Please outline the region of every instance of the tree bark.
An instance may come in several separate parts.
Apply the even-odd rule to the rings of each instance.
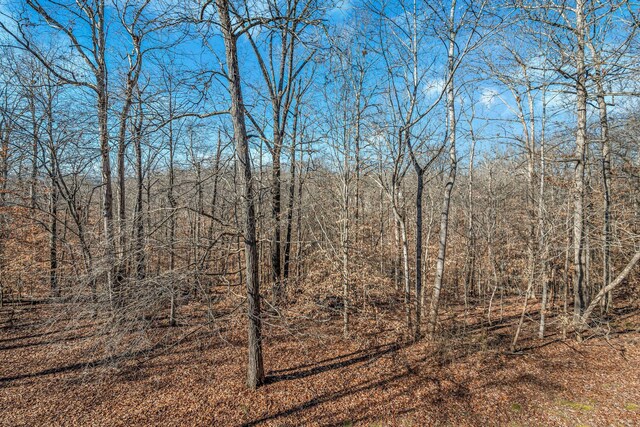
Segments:
[[[108,109],[108,98],[106,90],[106,81],[99,84],[97,107],[98,109],[99,135],[101,151],[102,165],[103,213],[102,212],[106,249],[106,256],[105,263],[107,271],[107,285],[109,292],[111,303],[113,307],[119,304],[119,285],[116,280],[115,259],[115,250],[113,216],[113,200],[110,159],[110,151],[107,119]]]
[[[422,242],[423,232],[422,228],[423,224],[423,205],[424,169],[416,169],[417,177],[416,202],[416,235],[415,250],[416,254],[415,267],[416,274],[415,293],[416,302],[415,307],[415,331],[414,338],[416,341],[420,339],[421,335],[421,320],[422,308],[421,304],[422,288],[422,256],[423,240]]]
[[[283,292],[281,278],[282,269],[281,260],[281,161],[282,139],[279,131],[274,130],[274,137],[272,155],[272,161],[271,214],[274,228],[271,246],[271,278],[273,285],[273,303],[277,306],[281,300]]]
[[[341,230],[342,269],[343,281],[343,334],[346,338],[349,333],[349,309],[350,273],[349,269],[350,229],[350,217],[349,213],[350,205],[350,193],[349,189],[350,177],[349,155],[350,151],[349,146],[349,141],[346,130],[343,136],[343,159],[342,182],[342,207]]]
[[[476,250],[474,203],[473,191],[474,177],[474,165],[476,138],[474,133],[472,120],[469,121],[471,140],[469,159],[469,169],[467,195],[468,200],[467,231],[467,273],[465,279],[465,293],[470,290],[473,290],[475,282]],[[478,298],[480,295],[480,289],[475,290]]]
[[[576,0],[576,27],[577,45],[576,68],[576,90],[577,96],[576,100],[577,128],[576,136],[574,180],[573,187],[573,201],[574,205],[573,220],[573,243],[574,247],[573,268],[574,303],[574,318],[578,321],[584,311],[585,297],[584,284],[585,280],[584,229],[584,200],[585,172],[587,137],[587,80],[585,60],[585,5],[584,0]]]
[[[173,102],[172,81],[169,77],[168,107],[169,111],[168,137],[169,159],[169,165],[168,188],[167,197],[169,205],[169,271],[173,272],[175,268],[175,261],[176,219],[176,209],[177,205],[174,194],[175,173],[174,166],[175,143],[173,132]],[[172,277],[169,287],[170,295],[170,311],[169,322],[170,326],[176,326],[176,313],[177,307],[175,282]]]
[[[241,79],[236,46],[237,37],[234,33],[230,17],[228,0],[215,0],[220,22],[220,26],[224,41],[231,102],[231,116],[233,124],[236,153],[236,161],[240,168],[240,175],[244,212],[244,230],[246,275],[248,310],[248,359],[247,384],[249,388],[254,389],[263,384],[265,379],[262,350],[260,300],[258,273],[258,254],[255,224],[256,220],[253,191],[253,184],[247,134],[245,122],[245,113],[241,87]]]
[[[38,166],[37,162],[38,160],[39,138],[40,129],[39,122],[36,115],[35,100],[35,94],[31,93],[28,93],[29,99],[29,108],[31,116],[32,125],[31,172],[29,187],[30,207],[33,215],[35,213],[36,207],[37,184]]]
[[[143,196],[143,191],[144,175],[142,159],[142,126],[143,118],[142,105],[139,105],[138,118],[135,125],[134,142],[136,173],[136,202],[134,216],[135,244],[134,252],[136,279],[140,281],[144,279],[146,275],[144,244],[145,237],[143,211],[144,213]]]
[[[57,249],[58,235],[57,222],[58,202],[57,163],[56,143],[53,130],[53,102],[52,95],[49,91],[47,99],[47,128],[49,159],[49,177],[50,183],[49,206],[50,223],[49,226],[50,237],[49,242],[49,279],[51,294],[54,298],[60,296],[60,292],[58,280],[58,256]]]
[[[7,215],[4,210],[6,203],[8,172],[10,138],[11,132],[9,125],[3,118],[0,122],[0,199],[0,308],[4,304],[5,276],[4,272],[5,264],[5,251],[6,241],[8,237],[8,224]]]
[[[452,190],[455,182],[457,169],[456,142],[456,124],[455,105],[454,74],[455,70],[454,59],[456,44],[456,34],[454,30],[454,24],[456,0],[453,0],[451,4],[449,23],[450,28],[449,33],[448,66],[448,83],[446,89],[447,123],[449,135],[449,174],[445,186],[440,222],[439,245],[433,292],[429,312],[428,333],[432,339],[436,330],[440,296],[445,269],[445,264],[448,232],[449,212],[450,207]]]
[[[546,165],[546,145],[545,136],[546,114],[546,87],[542,88],[542,106],[541,125],[540,148],[540,175],[539,188],[538,211],[538,237],[539,251],[541,255],[542,289],[540,315],[540,322],[538,335],[540,339],[544,339],[546,314],[548,302],[548,287],[549,283],[548,272],[548,268],[549,248],[547,242],[545,195]]]
[[[101,156],[102,186],[102,197],[103,207],[102,211],[105,243],[105,262],[107,273],[107,286],[112,307],[119,304],[120,295],[119,284],[116,279],[116,269],[113,215],[113,199],[108,122],[108,79],[106,61],[106,27],[105,4],[104,0],[98,0],[96,6],[96,16],[93,18],[96,32],[95,47],[95,57],[97,65],[95,69],[98,123]]]
[[[607,107],[603,82],[604,78],[600,57],[595,47],[590,44],[591,49],[595,59],[595,78],[596,97],[599,113],[600,133],[602,148],[602,161],[603,199],[603,287],[605,287],[610,283],[611,269],[610,261],[611,243],[611,195],[610,191],[611,171],[611,144],[609,134],[609,127]],[[602,307],[604,312],[609,311],[612,303],[612,294],[609,292],[602,300]]]
[[[296,150],[298,127],[299,105],[300,100],[298,99],[295,106],[293,116],[292,141],[290,151],[290,162],[291,160],[288,194],[288,201],[286,223],[286,230],[284,252],[283,279],[283,284],[285,295],[289,283],[290,265],[292,240],[293,213],[294,209],[295,195],[296,169]]]

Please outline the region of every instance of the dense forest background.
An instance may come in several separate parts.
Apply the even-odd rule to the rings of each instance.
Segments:
[[[239,356],[249,389],[281,380],[275,351],[270,363],[270,340],[353,342],[378,334],[402,346],[419,343],[434,347],[441,363],[455,352],[494,348],[516,355],[547,339],[577,341],[608,335],[613,325],[638,312],[640,241],[640,71],[638,58],[640,14],[636,1],[550,0],[351,1],[347,0],[220,0],[177,2],[165,0],[21,1],[0,4],[0,300],[3,328],[11,331],[23,318],[67,332],[87,327],[98,332],[83,351],[113,365],[160,348],[167,353],[193,333],[245,347]],[[370,340],[359,348],[378,348]]]

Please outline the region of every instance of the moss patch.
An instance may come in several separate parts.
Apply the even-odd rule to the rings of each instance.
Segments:
[[[626,410],[635,411],[639,410],[640,409],[640,405],[639,405],[632,403],[626,403],[624,407]]]
[[[511,406],[511,410],[515,412],[521,412],[522,410],[522,405],[518,403],[512,403]]]
[[[589,403],[573,402],[574,401],[562,400],[559,402],[562,406],[567,407],[575,410],[584,411],[591,411],[594,409],[594,405]]]

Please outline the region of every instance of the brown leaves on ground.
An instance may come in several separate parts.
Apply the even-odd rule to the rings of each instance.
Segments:
[[[245,328],[241,314],[219,325],[167,327],[161,324],[149,332],[148,351],[101,356],[96,350],[96,319],[66,325],[64,320],[48,325],[37,321],[57,307],[43,304],[34,306],[8,306],[2,309],[3,324],[0,333],[0,424],[6,426],[64,425],[101,426],[149,425],[176,426],[209,425],[221,426],[262,425],[285,426],[315,425],[324,426],[424,426],[431,425],[486,426],[494,425],[567,426],[640,425],[640,321],[635,314],[623,316],[607,337],[591,338],[582,343],[559,340],[559,333],[551,331],[547,340],[524,340],[521,345],[529,348],[517,355],[506,353],[514,322],[487,326],[469,322],[462,331],[434,342],[405,343],[397,339],[396,329],[387,322],[354,318],[353,339],[340,338],[340,319],[323,322],[271,319],[266,322],[265,357],[268,384],[254,392],[245,389]],[[20,311],[9,325],[6,321],[9,310]],[[537,325],[529,322],[529,335]],[[182,315],[190,315],[185,306]]]

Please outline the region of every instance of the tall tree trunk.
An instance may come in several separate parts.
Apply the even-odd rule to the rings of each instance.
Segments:
[[[125,99],[123,108],[120,114],[120,120],[118,136],[117,170],[118,188],[118,229],[119,255],[120,259],[119,264],[120,269],[119,274],[125,274],[122,270],[126,261],[126,203],[125,162],[126,140],[126,128],[128,121],[129,110],[131,105],[131,90],[127,87],[125,94]]]
[[[29,109],[31,114],[32,128],[32,137],[31,168],[31,172],[29,186],[30,207],[33,215],[35,212],[36,206],[37,180],[38,166],[37,162],[38,160],[39,138],[39,122],[36,115],[35,104],[35,96],[32,92],[29,97]]]
[[[398,269],[402,268],[404,302],[405,310],[405,319],[407,327],[407,332],[410,336],[412,332],[411,290],[409,268],[408,240],[405,215],[400,210],[400,205],[404,203],[400,199],[402,198],[400,186],[395,182],[392,186],[392,207],[397,226],[397,235],[399,247]]]
[[[564,318],[562,324],[562,338],[566,340],[566,330],[568,315],[569,284],[570,256],[572,242],[572,238],[573,230],[569,225],[570,217],[571,216],[567,215],[567,239],[566,245],[564,265],[563,272],[563,305],[562,309]],[[569,213],[570,208],[567,209],[567,214]],[[570,201],[570,198],[567,199]]]
[[[531,83],[527,80],[527,92],[529,116],[529,128],[526,134],[527,138],[527,207],[529,223],[529,232],[527,245],[528,255],[528,277],[527,281],[528,293],[527,297],[532,297],[535,292],[533,285],[536,277],[536,256],[535,249],[537,245],[536,238],[536,206],[535,201],[536,197],[535,190],[535,158],[536,144],[535,125],[534,104]],[[527,76],[525,67],[525,77]]]
[[[476,140],[472,125],[472,120],[469,121],[471,137],[471,143],[469,157],[469,169],[467,195],[468,200],[467,231],[467,261],[468,265],[467,274],[465,278],[465,290],[473,290],[475,282],[475,266],[476,262],[475,245],[475,226],[474,203],[473,192],[474,170],[474,164]],[[480,289],[476,290],[477,297],[480,297]]]
[[[349,301],[349,280],[350,275],[349,268],[349,235],[348,212],[345,212],[344,222],[342,236],[342,240],[341,244],[342,248],[342,265],[343,287],[343,334],[346,338],[349,334],[349,312],[350,308]],[[344,208],[348,209],[348,202],[346,202]]]
[[[423,280],[423,284],[419,298],[420,298],[420,305],[423,312],[421,316],[423,316],[426,314],[426,310],[425,299],[426,293],[425,291],[427,287],[423,285],[428,281],[427,275],[428,271],[428,263],[430,244],[431,237],[433,230],[433,226],[435,217],[434,210],[434,203],[433,198],[430,198],[429,221],[427,228],[426,238],[423,239],[425,243],[424,245],[425,249],[422,257],[423,259],[422,274]]]
[[[356,96],[355,103],[356,111],[355,124],[354,151],[355,195],[355,209],[354,216],[356,228],[355,237],[356,243],[358,240],[358,235],[360,230],[361,218],[360,206],[361,178],[361,146],[361,120],[362,112],[360,104],[361,98],[361,94],[360,90],[356,90]]]
[[[586,33],[585,0],[576,0],[576,30],[577,42],[576,65],[576,87],[577,99],[576,108],[577,120],[576,145],[574,154],[575,160],[573,191],[574,210],[573,215],[573,243],[574,247],[573,268],[574,303],[574,317],[577,321],[583,314],[585,303],[585,263],[584,244],[585,240],[584,229],[585,214],[584,209],[585,171],[587,140],[587,80],[585,60],[585,39]]]
[[[546,168],[546,145],[545,136],[546,114],[546,87],[542,88],[542,107],[541,124],[540,147],[540,175],[539,188],[538,211],[538,236],[539,252],[541,256],[542,288],[540,315],[540,322],[538,335],[540,339],[544,339],[548,294],[549,279],[548,276],[548,266],[549,250],[546,238],[546,223],[545,190]]]
[[[7,215],[4,210],[6,203],[9,155],[10,130],[8,125],[2,120],[0,120],[0,208],[0,307],[2,307],[4,302],[5,276],[4,272],[5,264],[5,251],[6,241],[8,237],[8,224]]]
[[[299,100],[295,106],[294,110],[292,134],[292,139],[290,151],[290,161],[291,161],[289,182],[288,191],[288,201],[286,223],[286,231],[284,251],[283,281],[284,291],[286,295],[286,288],[289,284],[291,243],[292,235],[292,227],[295,196],[296,168],[296,154],[297,132],[299,109]]]
[[[349,203],[350,199],[349,183],[350,179],[349,160],[349,140],[345,131],[343,139],[344,143],[343,152],[342,191],[342,207],[341,230],[342,269],[343,281],[343,335],[347,337],[349,333],[349,291],[350,283],[349,260],[349,255],[350,237],[349,233],[350,219],[349,211],[350,207]]]
[[[175,173],[174,168],[174,153],[175,149],[174,145],[173,122],[171,119],[169,125],[169,173],[168,194],[167,196],[169,204],[169,257],[169,271],[173,272],[175,268],[175,260],[176,220],[176,210],[177,204],[175,199],[174,190]],[[175,280],[171,276],[170,291],[170,315],[169,322],[170,326],[176,326],[176,291]],[[170,92],[169,99],[169,110],[171,115],[173,114],[172,103],[172,95]]]
[[[4,120],[0,120],[0,186],[0,206],[4,207],[6,200],[8,183],[9,161],[10,133],[11,134],[8,124],[4,123]]]
[[[448,56],[448,81],[446,91],[447,124],[449,133],[449,174],[445,186],[440,222],[439,245],[433,292],[429,312],[428,334],[433,338],[436,330],[440,296],[445,268],[446,253],[448,233],[449,211],[450,207],[452,190],[455,182],[457,169],[456,140],[455,90],[454,85],[454,76],[455,68],[454,59],[456,44],[456,34],[454,30],[454,25],[456,0],[453,0],[451,4],[449,23],[450,28]]]
[[[416,300],[415,309],[415,331],[414,338],[416,341],[420,339],[421,335],[421,320],[422,308],[421,304],[422,288],[422,275],[423,223],[423,204],[424,170],[416,167],[417,178],[416,201],[416,231],[415,254],[416,258],[415,263],[416,280],[415,287],[415,296]]]
[[[102,212],[105,243],[105,262],[107,273],[107,286],[112,307],[120,303],[120,291],[116,276],[115,247],[113,217],[113,199],[108,122],[108,80],[106,60],[106,51],[105,4],[104,0],[97,1],[95,23],[96,27],[95,54],[97,65],[95,73],[96,80],[97,108],[101,157],[102,187],[102,199],[103,207]]]
[[[126,141],[126,128],[129,121],[129,114],[133,100],[133,88],[135,83],[131,79],[131,71],[127,76],[127,84],[124,96],[124,102],[119,119],[117,165],[118,195],[118,235],[119,249],[118,273],[120,281],[125,273],[125,266],[127,261],[126,240],[126,184],[125,157],[127,144]]]
[[[220,169],[220,165],[222,150],[222,144],[220,130],[218,132],[216,153],[213,170],[214,177],[213,178],[213,190],[211,199],[210,214],[211,218],[207,234],[208,242],[208,253],[206,258],[204,261],[208,264],[210,263],[213,240],[213,233],[215,220],[217,211],[216,207],[218,199],[218,192]]]
[[[609,285],[611,278],[611,265],[610,261],[611,241],[611,221],[610,217],[611,195],[610,191],[611,171],[611,144],[609,136],[609,128],[607,108],[603,83],[604,78],[599,59],[596,63],[596,73],[595,77],[596,89],[596,96],[599,112],[600,129],[602,149],[602,167],[603,189],[603,289]],[[609,291],[602,300],[603,311],[608,312],[612,303],[612,295]]]
[[[282,270],[281,261],[281,163],[282,139],[280,129],[274,129],[274,137],[272,155],[272,168],[271,205],[272,211],[271,211],[274,230],[271,245],[271,277],[273,285],[273,299],[274,305],[278,305],[282,298],[283,291],[281,277]]]
[[[405,218],[404,215],[400,221],[400,231],[402,247],[404,294],[404,299],[407,329],[407,333],[410,335],[412,330],[411,295],[411,291],[409,267],[408,238]]]
[[[51,293],[53,297],[60,297],[60,292],[58,278],[58,255],[57,251],[58,231],[57,227],[58,197],[57,169],[56,150],[56,143],[53,130],[53,104],[50,93],[49,96],[47,108],[47,131],[49,150],[49,177],[50,183],[49,206],[50,223],[49,226],[50,237],[49,242],[49,280]]]
[[[116,279],[115,262],[115,248],[113,218],[113,199],[111,175],[110,152],[107,117],[108,103],[106,89],[106,82],[99,87],[103,88],[98,92],[98,106],[100,142],[102,163],[102,184],[103,220],[106,249],[106,256],[105,263],[107,271],[107,286],[109,293],[112,306],[119,305],[120,293],[119,284]]]
[[[202,264],[203,261],[201,253],[201,248],[202,226],[204,214],[203,188],[202,181],[202,163],[197,159],[196,168],[196,220],[194,230],[194,262],[197,277],[199,277]]]
[[[142,107],[140,104],[138,114],[138,119],[135,126],[134,144],[136,171],[136,201],[134,217],[135,241],[135,265],[136,279],[140,281],[144,279],[146,275],[146,271],[144,245],[145,236],[144,229],[144,219],[143,214],[144,210],[143,201],[143,191],[144,175],[142,159],[142,128],[143,114]]]
[[[527,79],[527,90],[529,121],[528,125],[518,97],[520,116],[526,141],[527,169],[527,193],[526,202],[528,221],[527,256],[527,285],[523,307],[521,313],[515,334],[510,348],[511,352],[515,352],[518,340],[524,321],[528,305],[529,298],[533,297],[534,291],[533,287],[536,274],[536,259],[535,255],[536,237],[535,185],[535,126],[534,103],[531,84]],[[524,65],[522,65],[525,78],[527,78],[527,71]]]
[[[304,151],[302,145],[300,147],[300,158],[299,163],[300,167],[298,188],[297,192],[298,206],[296,212],[296,239],[297,243],[296,254],[296,284],[298,284],[301,278],[302,268],[302,249],[303,245],[302,240],[302,206],[303,184],[303,179],[302,170],[304,157]]]
[[[256,220],[255,213],[251,167],[245,121],[244,103],[242,97],[240,72],[238,62],[236,42],[236,36],[233,32],[229,11],[229,5],[228,0],[216,0],[215,4],[219,15],[221,31],[224,39],[230,93],[231,97],[231,114],[233,125],[236,150],[236,161],[240,168],[240,175],[244,212],[244,233],[248,312],[248,360],[247,383],[249,388],[254,389],[264,383],[265,378],[263,365],[261,327],[260,300],[258,273],[258,254],[255,224]]]

